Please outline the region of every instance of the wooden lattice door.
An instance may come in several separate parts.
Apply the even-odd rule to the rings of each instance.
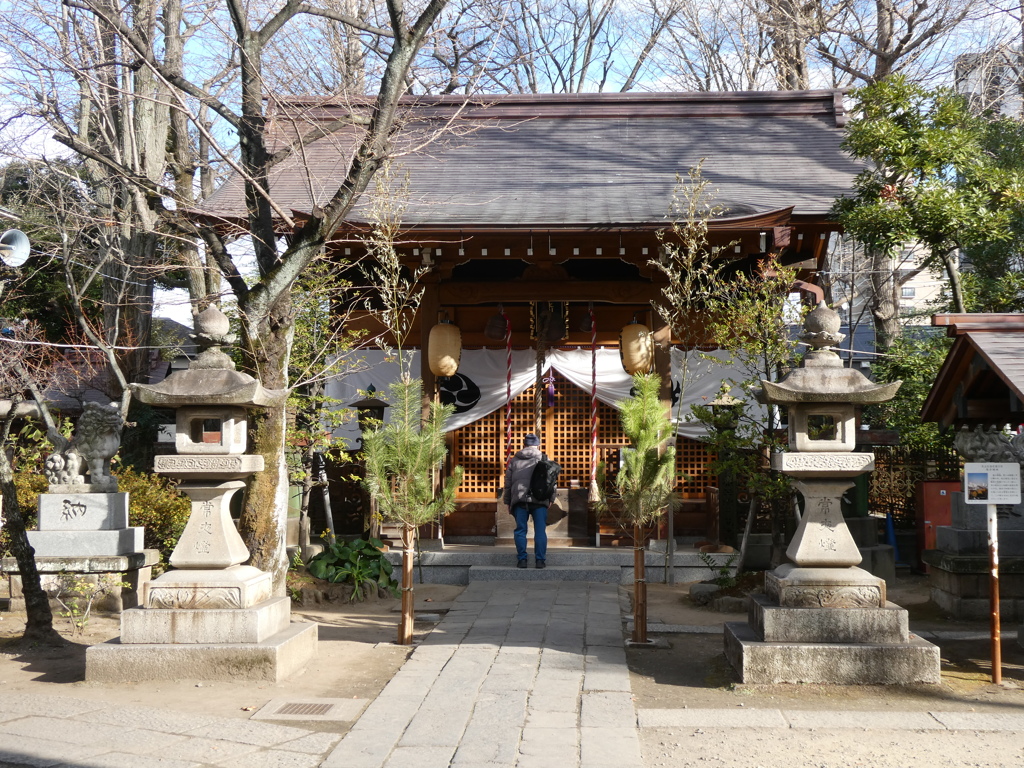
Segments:
[[[552,406],[544,392],[541,426],[542,448],[552,458],[560,463],[563,469],[559,482],[560,487],[588,488],[591,471],[590,395],[553,371],[555,389]],[[464,500],[494,500],[503,484],[505,464],[505,409],[500,409],[454,432],[451,439],[451,462],[462,466],[464,475],[457,497]],[[684,438],[677,441],[677,469],[682,479],[677,487],[685,499],[703,498],[706,489],[711,483],[707,473],[708,454],[700,442]],[[628,443],[621,429],[617,409],[599,402],[597,459],[608,468],[609,479],[613,479],[618,466],[620,449]],[[523,435],[534,431],[535,387],[530,387],[512,401],[512,430],[515,450],[521,447]]]

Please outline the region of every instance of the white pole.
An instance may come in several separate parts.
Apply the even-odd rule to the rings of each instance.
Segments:
[[[997,505],[988,503],[987,508],[988,538],[990,562],[990,588],[992,680],[994,684],[1001,684],[1001,645],[1000,612],[999,576],[998,561],[998,528]]]

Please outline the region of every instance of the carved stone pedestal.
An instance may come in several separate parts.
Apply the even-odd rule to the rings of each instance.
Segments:
[[[764,684],[791,682],[845,684],[901,684],[941,682],[939,648],[909,633],[907,611],[886,600],[885,581],[859,568],[799,567],[788,563],[766,575],[765,596],[753,596],[747,624],[728,622],[725,626],[725,653],[745,683]]]
[[[252,566],[236,565],[227,568],[172,570],[143,585],[142,606],[122,612],[120,639],[87,649],[86,679],[90,681],[130,681],[172,679],[281,681],[301,669],[315,653],[318,634],[317,624],[290,623],[290,598],[272,596],[272,576]]]
[[[270,574],[251,566],[238,565],[230,568],[203,570],[172,570],[143,585],[143,604],[144,608],[167,609],[223,609],[246,608],[269,598],[272,591],[272,579]]]
[[[798,567],[792,564],[785,564],[765,575],[765,593],[772,602],[782,607],[793,608],[877,608],[886,606],[886,588],[885,581],[859,568],[816,568]]]
[[[906,642],[895,643],[877,642],[836,642],[831,633],[826,633],[830,639],[822,641],[786,642],[767,642],[760,637],[752,625],[737,622],[725,624],[725,653],[739,674],[742,682],[751,684],[810,683],[839,685],[941,683],[939,648],[912,634]]]
[[[37,557],[85,558],[92,557],[116,557],[137,554],[143,551],[144,527],[129,527],[128,514],[129,502],[127,493],[85,493],[59,492],[39,495],[39,530],[27,532]]]

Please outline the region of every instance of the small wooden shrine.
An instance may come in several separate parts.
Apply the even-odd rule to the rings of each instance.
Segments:
[[[462,366],[473,364],[489,384],[449,377],[439,393],[457,403],[480,396],[450,435],[451,459],[465,468],[458,511],[445,520],[445,537],[494,537],[498,493],[508,448],[529,431],[540,431],[545,451],[562,464],[565,490],[587,489],[599,461],[615,467],[623,443],[612,394],[618,390],[598,375],[607,354],[617,358],[620,334],[634,319],[647,325],[658,345],[655,364],[670,398],[672,339],[652,311],[663,284],[649,263],[659,247],[658,231],[665,229],[677,179],[700,164],[716,192],[717,214],[710,224],[711,244],[724,245],[736,269],[750,269],[771,253],[810,276],[820,263],[835,225],[827,215],[835,198],[847,192],[859,167],[840,149],[845,118],[840,91],[519,95],[408,98],[404,103],[403,129],[396,138],[392,176],[408,186],[401,198],[403,232],[397,247],[409,268],[426,267],[424,297],[411,340],[428,350],[431,329],[444,318],[461,329]],[[351,150],[351,138],[342,130],[328,135],[281,165],[270,181],[275,202],[298,218],[333,192]],[[677,534],[706,535],[712,523],[703,512],[703,499],[713,481],[704,470],[708,460],[695,432],[683,430],[677,452],[679,468],[689,479],[679,488],[689,501],[677,522]],[[268,130],[291,136],[297,120],[314,125],[342,120],[352,106],[314,98],[278,99]],[[339,258],[362,259],[371,203],[366,199],[332,245]],[[232,179],[208,202],[219,222],[245,221],[242,187]],[[386,392],[385,376],[339,384],[332,394],[347,403],[356,383]],[[427,392],[438,392],[438,382],[423,354],[418,363]],[[542,368],[525,387],[508,383],[535,370],[538,359]],[[713,398],[721,373],[704,387]],[[357,321],[373,331],[372,315]],[[470,362],[471,350],[491,353]]]

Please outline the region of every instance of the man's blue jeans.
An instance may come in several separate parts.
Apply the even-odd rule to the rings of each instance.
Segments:
[[[546,532],[546,525],[547,507],[537,507],[531,511],[525,502],[513,505],[512,511],[516,522],[514,537],[518,560],[527,561],[527,537],[529,517],[533,516],[535,560],[542,562],[546,560],[547,537]]]

